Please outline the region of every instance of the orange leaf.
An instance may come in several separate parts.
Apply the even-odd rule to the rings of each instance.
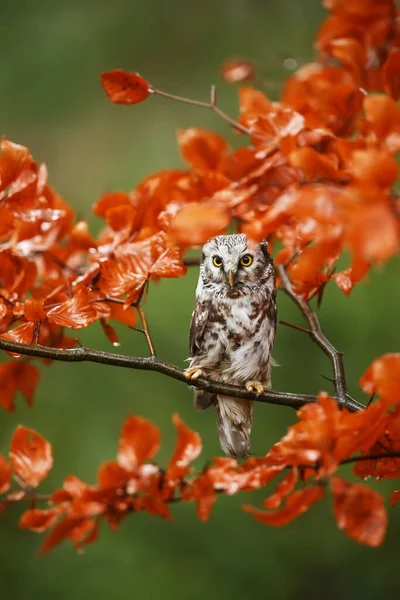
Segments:
[[[318,486],[307,487],[301,490],[294,492],[288,497],[284,507],[277,511],[265,511],[249,505],[244,505],[243,509],[254,517],[258,521],[266,525],[277,526],[284,526],[298,517],[309,509],[312,504],[324,497],[324,487]]]
[[[136,290],[141,290],[147,279],[145,274],[136,271],[135,264],[129,256],[124,257],[120,260],[110,260],[104,261],[101,265],[101,277],[99,283],[100,288],[104,293],[114,297],[118,297]]]
[[[166,249],[159,257],[152,266],[150,270],[151,278],[162,277],[166,278],[169,277],[173,278],[176,277],[180,277],[186,274],[187,268],[184,264],[178,247],[174,246]]]
[[[124,423],[121,433],[117,458],[119,465],[125,469],[130,470],[134,470],[145,462],[153,458],[158,451],[160,446],[160,431],[153,423],[141,417],[131,416]]]
[[[128,193],[121,191],[104,194],[93,207],[93,213],[104,218],[105,218],[108,211],[111,209],[121,206],[128,206],[132,207],[131,199]]]
[[[389,151],[395,153],[400,149],[400,109],[397,103],[394,99],[385,95],[368,95],[364,100],[364,110],[368,124],[379,140],[384,141]]]
[[[400,49],[396,49],[392,49],[383,67],[383,71],[384,87],[386,92],[390,95],[397,101],[400,97]]]
[[[119,346],[119,339],[117,334],[114,328],[110,325],[103,319],[99,319],[103,330],[105,334],[111,343],[115,346]]]
[[[33,343],[34,336],[36,324],[32,322],[27,322],[20,325],[4,334],[0,336],[1,337],[7,340],[24,344],[29,345]],[[18,358],[20,355],[16,353],[8,353]]]
[[[365,485],[361,484],[351,484],[338,477],[333,477],[331,481],[331,487],[334,498],[334,513],[339,528],[343,530],[351,538],[359,542],[369,546],[378,546],[382,543],[387,527],[387,516],[383,500],[379,493]]]
[[[1,141],[1,147],[2,153],[0,156],[0,189],[4,189],[11,184],[11,183],[20,173],[26,164],[29,163],[30,155],[28,149],[25,147],[14,143],[3,138]]]
[[[215,205],[203,203],[205,204],[189,204],[183,207],[172,220],[169,233],[178,243],[184,246],[201,246],[210,238],[224,233],[230,221],[229,213],[223,208]]]
[[[148,82],[138,74],[125,71],[121,69],[117,69],[101,74],[101,82],[104,89],[110,100],[115,103],[128,105],[138,103],[143,101],[148,97],[152,90]]]
[[[227,60],[222,64],[221,71],[223,79],[228,83],[236,83],[245,81],[249,80],[253,78],[255,74],[255,68],[253,63],[249,60],[242,58],[237,59],[231,59]]]
[[[223,157],[228,151],[229,147],[227,142],[220,136],[213,132],[197,128],[179,129],[176,135],[182,156],[194,169],[205,170],[216,170]]]
[[[65,518],[55,525],[55,526],[46,538],[43,543],[40,549],[40,553],[43,554],[47,552],[53,548],[62,541],[72,536],[75,529],[79,531],[81,524],[86,520],[82,517],[65,517]]]
[[[69,327],[75,329],[75,330],[87,327],[96,321],[98,317],[96,310],[90,302],[88,289],[84,287],[80,287],[73,297],[69,299],[57,306],[49,310],[47,313],[48,320],[63,327]]]
[[[43,532],[54,524],[60,514],[60,510],[57,508],[52,508],[43,510],[34,508],[25,511],[20,517],[19,526],[22,529],[27,529],[39,533]]]
[[[311,181],[318,178],[334,178],[337,174],[338,171],[336,161],[332,160],[330,157],[320,153],[310,147],[303,147],[305,148],[300,148],[290,153],[288,158],[291,165],[303,171],[306,180]]]
[[[189,428],[186,425],[176,412],[173,414],[172,420],[177,430],[178,436],[175,451],[168,464],[168,476],[172,479],[180,478],[188,473],[188,467],[199,455],[202,449],[202,445],[200,435]]]
[[[97,479],[98,483],[101,488],[119,488],[126,484],[130,476],[128,472],[115,461],[109,461],[102,464],[99,469],[97,475]]]
[[[298,472],[297,468],[293,468],[278,484],[276,487],[274,494],[264,500],[263,503],[264,508],[271,509],[276,509],[280,506],[283,499],[291,493],[294,489],[298,480]]]
[[[391,495],[390,500],[392,507],[395,507],[400,500],[400,490],[394,490]]]
[[[125,309],[122,304],[112,303],[111,306],[111,318],[131,327],[134,327],[137,321],[136,313],[134,309],[130,307]]]
[[[10,452],[10,456],[13,468],[16,474],[20,477],[29,485],[36,487],[49,473],[53,464],[52,449],[50,443],[34,430],[26,428],[18,425],[11,440]]]
[[[43,307],[43,302],[35,299],[36,298],[27,298],[24,305],[24,315],[27,321],[36,323],[42,320],[46,317],[46,313]]]
[[[371,148],[367,150],[357,150],[353,152],[350,164],[350,173],[356,179],[368,185],[375,185],[381,188],[389,188],[395,183],[398,173],[398,166],[395,159],[384,149]]]
[[[400,353],[388,353],[373,361],[361,378],[359,382],[362,389],[369,395],[378,394],[387,405],[395,403],[400,403]]]
[[[182,494],[182,499],[185,501],[195,501],[197,506],[196,513],[197,517],[203,522],[205,522],[209,519],[213,505],[217,499],[217,495],[213,483],[207,475],[207,471],[189,484],[183,487]]]
[[[11,468],[7,460],[4,456],[0,455],[0,494],[7,492],[10,488],[10,484],[12,473]]]
[[[11,412],[14,408],[14,401],[17,391],[20,391],[27,401],[28,406],[32,406],[34,393],[39,380],[39,372],[37,368],[25,361],[21,362],[15,360],[11,360],[0,364],[0,405],[6,410]]]
[[[370,266],[370,263],[361,258],[358,257],[353,259],[351,267],[341,272],[333,274],[332,277],[336,283],[339,288],[347,295],[349,295],[353,288],[355,284],[359,282],[366,274]]]
[[[390,206],[388,202],[378,200],[377,202],[366,205],[358,209],[349,217],[346,235],[346,241],[355,255],[356,259],[371,262],[375,261],[382,262],[386,261],[399,251],[400,233],[399,222]]]

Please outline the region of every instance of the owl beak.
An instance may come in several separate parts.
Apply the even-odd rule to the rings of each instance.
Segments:
[[[234,284],[234,275],[232,270],[229,270],[228,273],[228,281],[230,286],[232,287]]]

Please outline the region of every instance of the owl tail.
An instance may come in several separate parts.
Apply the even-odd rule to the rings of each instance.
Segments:
[[[218,429],[221,447],[225,454],[234,458],[245,458],[249,456],[250,452],[250,439],[253,417],[254,402],[223,396],[219,396],[216,404]]]

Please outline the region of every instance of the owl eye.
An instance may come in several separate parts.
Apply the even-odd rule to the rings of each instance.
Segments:
[[[222,259],[218,256],[214,256],[212,260],[212,261],[214,265],[215,266],[219,268],[222,267],[223,263]]]
[[[253,260],[252,256],[248,254],[243,256],[242,257],[240,260],[240,264],[245,267],[249,267],[252,264]]]

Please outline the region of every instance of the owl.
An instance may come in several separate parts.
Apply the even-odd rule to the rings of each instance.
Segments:
[[[185,374],[189,381],[204,376],[221,382],[242,386],[259,394],[270,388],[271,352],[275,337],[276,325],[276,286],[273,262],[270,256],[267,243],[251,244],[243,233],[213,237],[203,247],[198,284],[196,290],[196,306],[192,316],[190,331],[190,365]],[[221,447],[225,454],[235,458],[246,458],[250,452],[250,439],[253,417],[254,402],[215,394],[197,388],[194,393],[194,407],[202,411],[212,405],[216,408],[218,429]]]

